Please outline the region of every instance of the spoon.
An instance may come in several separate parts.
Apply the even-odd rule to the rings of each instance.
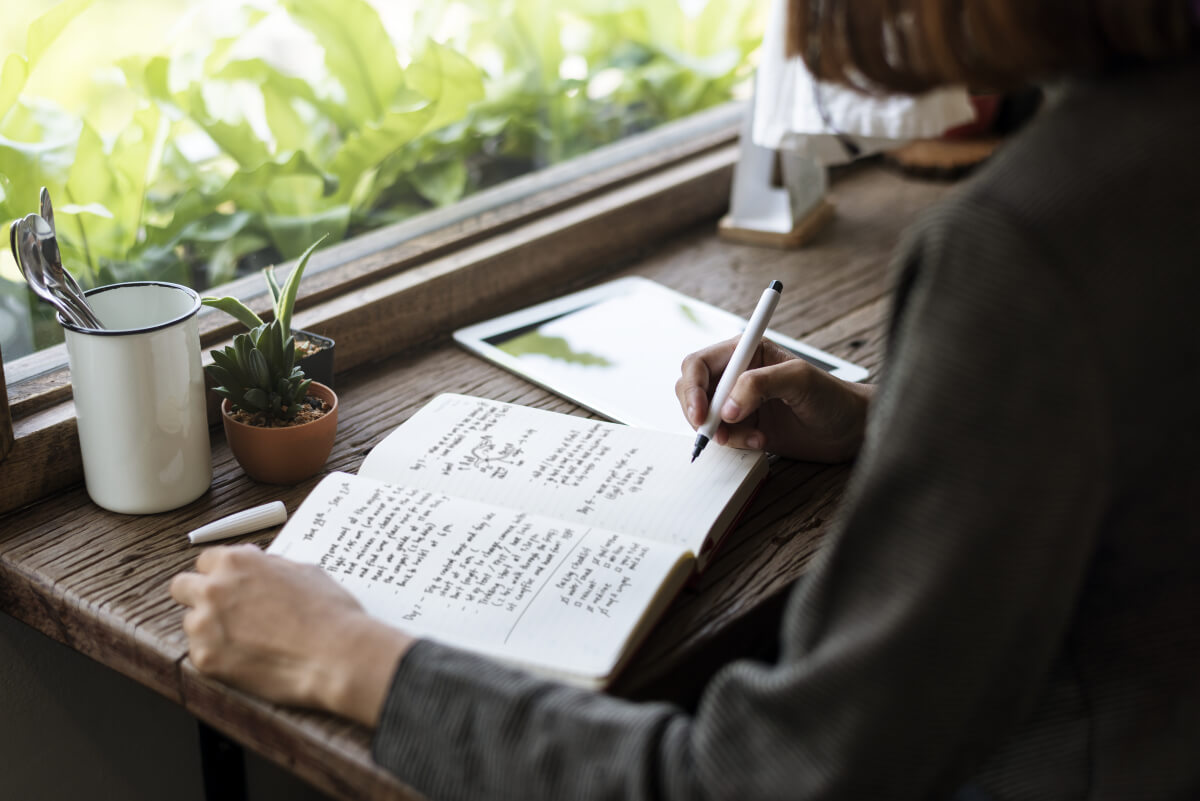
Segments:
[[[14,220],[10,226],[10,246],[13,257],[23,276],[24,272],[18,252],[17,237],[18,222]]]
[[[23,219],[35,235],[37,258],[33,264],[41,271],[40,282],[51,292],[73,310],[76,324],[83,328],[100,329],[104,327],[73,279],[68,280],[69,275],[62,266],[58,256],[57,244],[49,224],[39,214],[30,214]]]
[[[57,264],[57,268],[62,274],[59,280],[64,280],[74,293],[86,302],[86,295],[71,273],[62,266],[61,253],[57,245],[56,230],[53,210],[49,193],[47,187],[42,187],[40,191],[40,214],[49,226],[51,236],[48,241],[43,243],[43,248],[46,253],[48,262],[53,269]]]
[[[18,263],[27,283],[38,297],[58,310],[62,318],[79,327],[88,327],[64,301],[50,291],[43,281],[43,273],[39,262],[41,258],[36,235],[26,220],[22,219],[13,224],[10,234],[18,250]]]
[[[39,208],[40,214],[50,227],[52,232],[56,232],[54,221],[54,216],[49,193],[47,188],[43,186],[40,191],[39,201]]]

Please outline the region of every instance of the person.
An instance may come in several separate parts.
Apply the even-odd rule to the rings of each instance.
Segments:
[[[248,547],[211,549],[173,583],[197,668],[277,701],[329,709],[372,726],[375,760],[433,798],[828,799],[1194,799],[1200,797],[1200,431],[1196,298],[1200,297],[1200,64],[1197,4],[1189,0],[974,1],[968,2],[795,0],[788,38],[818,76],[911,93],[950,82],[1001,89],[1036,80],[1049,87],[1049,106],[971,180],[922,218],[900,248],[885,371],[876,390],[841,383],[766,343],[734,389],[717,441],[801,458],[856,461],[838,524],[813,568],[788,599],[776,661],[735,660],[711,678],[693,712],[663,703],[636,703],[553,684],[430,641],[417,641],[369,617],[317,568],[293,566]],[[687,358],[676,391],[688,420],[698,425],[732,345],[726,342]]]

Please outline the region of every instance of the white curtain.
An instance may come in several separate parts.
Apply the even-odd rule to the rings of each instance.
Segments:
[[[815,90],[813,78],[800,57],[785,59],[786,0],[772,0],[756,81],[752,137],[755,144],[774,150],[792,150],[828,165],[850,160],[851,156],[833,134],[839,132],[849,136],[858,148],[860,156],[896,147],[911,139],[935,137],[951,128],[973,120],[974,114],[967,92],[961,88],[935,90],[924,95],[875,97],[839,86],[823,83]],[[816,106],[816,90],[820,93],[832,131]]]

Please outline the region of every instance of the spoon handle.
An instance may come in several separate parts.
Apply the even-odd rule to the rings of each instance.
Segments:
[[[54,220],[53,210],[49,193],[47,188],[43,186],[40,191],[39,202],[39,208],[40,214],[46,221],[50,227],[52,234],[56,235]]]
[[[88,304],[80,297],[60,288],[56,288],[51,290],[63,303],[67,305],[78,319],[77,324],[84,328],[103,329],[103,325]]]

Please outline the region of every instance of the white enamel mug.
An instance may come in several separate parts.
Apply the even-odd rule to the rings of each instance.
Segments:
[[[148,281],[110,285],[87,292],[88,300],[106,329],[102,331],[80,329],[58,317],[64,327],[87,492],[95,503],[111,511],[134,514],[158,513],[185,505],[203,494],[211,484],[212,466],[197,318],[200,301],[195,291],[181,285]]]

